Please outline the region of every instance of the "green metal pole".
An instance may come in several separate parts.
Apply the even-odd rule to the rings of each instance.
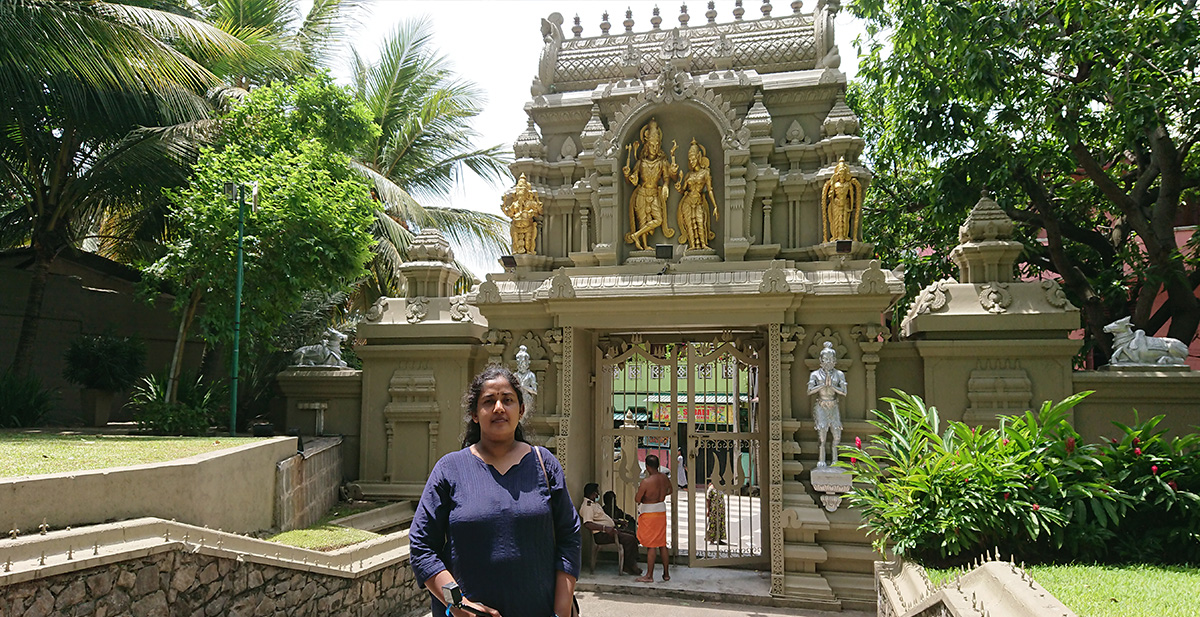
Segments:
[[[236,435],[236,425],[238,401],[239,358],[240,336],[240,319],[243,283],[244,263],[244,227],[245,185],[238,185],[238,229],[237,262],[234,315],[234,329],[232,359],[231,401],[230,436]]]

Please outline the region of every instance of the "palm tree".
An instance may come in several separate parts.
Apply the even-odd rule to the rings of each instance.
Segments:
[[[30,246],[33,256],[31,283],[12,369],[27,374],[50,268],[56,256],[76,246],[106,208],[119,204],[149,203],[160,199],[161,187],[180,183],[187,177],[182,150],[170,131],[134,130],[140,127],[169,126],[204,118],[209,107],[199,94],[219,82],[204,62],[243,61],[252,51],[240,41],[204,23],[176,13],[113,2],[78,2],[66,0],[0,0],[0,139],[0,187],[7,203],[0,207],[0,246]]]
[[[507,250],[506,220],[499,216],[466,209],[423,207],[414,197],[446,196],[466,169],[494,181],[509,179],[508,160],[499,145],[480,149],[472,145],[479,135],[469,127],[469,121],[481,112],[482,98],[474,85],[455,78],[444,59],[431,50],[429,26],[423,19],[400,24],[381,45],[380,60],[369,64],[354,50],[351,88],[369,106],[382,130],[380,137],[363,150],[356,165],[373,180],[382,206],[377,214],[374,230],[378,241],[371,266],[372,280],[366,283],[366,304],[381,295],[398,295],[400,283],[398,268],[403,261],[414,229],[429,227],[440,229],[460,245],[503,252]]]

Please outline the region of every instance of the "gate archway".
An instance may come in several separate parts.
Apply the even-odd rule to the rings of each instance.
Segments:
[[[684,556],[690,566],[768,565],[770,556],[763,546],[770,536],[760,483],[769,473],[766,467],[767,422],[759,400],[760,378],[764,375],[760,340],[750,337],[736,339],[728,333],[713,341],[685,335],[610,337],[601,340],[597,360],[597,472],[602,494],[611,491],[614,508],[636,516],[634,497],[649,454],[657,455],[677,489],[668,499],[668,544],[677,561]],[[687,483],[679,486],[681,455]]]

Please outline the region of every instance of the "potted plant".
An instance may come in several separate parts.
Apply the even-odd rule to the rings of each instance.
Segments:
[[[65,355],[64,379],[83,387],[81,399],[85,418],[90,419],[94,426],[104,426],[108,422],[115,393],[131,387],[144,372],[146,353],[144,343],[137,337],[118,337],[110,331],[99,335],[81,335],[71,342]]]

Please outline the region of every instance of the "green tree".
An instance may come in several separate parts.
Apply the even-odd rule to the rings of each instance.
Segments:
[[[482,111],[483,99],[473,84],[456,78],[444,59],[431,49],[429,26],[421,20],[399,25],[380,46],[380,59],[374,63],[367,62],[355,51],[352,87],[357,97],[366,104],[383,131],[357,154],[356,167],[373,180],[383,207],[376,211],[373,229],[377,242],[366,297],[359,300],[368,304],[380,295],[397,295],[402,281],[397,268],[403,262],[413,229],[436,227],[461,244],[489,250],[507,251],[507,225],[503,217],[462,208],[423,207],[414,197],[446,196],[465,170],[493,180],[508,179],[507,157],[499,146],[476,148],[473,144],[478,135],[468,123]]]
[[[74,249],[104,209],[118,203],[139,203],[159,199],[159,187],[179,183],[187,174],[175,145],[160,132],[134,129],[177,124],[205,117],[208,107],[200,94],[219,81],[203,64],[247,55],[250,51],[243,43],[212,27],[174,12],[150,9],[132,3],[53,0],[0,0],[0,161],[0,246],[30,246],[33,250],[32,278],[13,362],[15,371],[30,372],[29,355],[33,347],[51,264],[60,253]]]
[[[1193,148],[1200,135],[1200,22],[1195,18],[1196,0],[1021,0],[953,0],[931,3],[914,0],[858,0],[851,9],[868,24],[868,53],[859,70],[866,89],[855,101],[868,126],[869,155],[878,177],[869,207],[877,232],[900,220],[890,248],[920,274],[932,276],[945,271],[946,248],[954,244],[953,231],[985,186],[1023,229],[1026,251],[1022,257],[1025,273],[1056,272],[1073,302],[1082,308],[1086,333],[1104,357],[1110,345],[1101,328],[1116,316],[1130,312],[1139,326],[1153,332],[1169,321],[1169,335],[1190,342],[1200,326],[1200,302],[1194,291],[1200,282],[1195,245],[1180,247],[1173,226],[1186,198],[1200,187],[1200,159]],[[937,249],[941,262],[913,255],[905,246],[927,246]],[[1161,309],[1153,310],[1154,300],[1163,291],[1167,298]]]
[[[307,291],[331,293],[346,289],[364,275],[372,241],[369,231],[372,208],[369,183],[351,170],[347,151],[373,137],[378,130],[367,111],[348,91],[334,85],[326,74],[292,84],[276,84],[257,88],[223,120],[217,147],[202,151],[188,188],[169,193],[174,229],[166,255],[147,269],[154,278],[174,285],[181,322],[168,388],[168,397],[178,376],[184,340],[202,300],[205,309],[199,321],[206,341],[216,344],[228,342],[232,336],[238,217],[238,205],[225,197],[224,183],[258,184],[257,207],[245,214],[245,282],[242,303],[254,309],[242,312],[242,331],[248,345],[273,331],[302,301]]]

